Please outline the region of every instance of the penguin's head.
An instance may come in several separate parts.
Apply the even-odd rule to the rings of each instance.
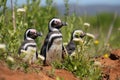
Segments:
[[[72,32],[71,39],[72,40],[75,38],[83,38],[86,34],[81,30],[75,30]]]
[[[63,26],[67,26],[67,23],[62,21],[58,18],[54,18],[50,20],[49,25],[49,31],[53,31],[58,30]]]
[[[32,29],[27,29],[24,35],[24,40],[27,39],[27,40],[31,40],[35,39],[39,36],[42,36],[42,33],[41,32],[37,32],[36,29],[34,29],[30,28]]]

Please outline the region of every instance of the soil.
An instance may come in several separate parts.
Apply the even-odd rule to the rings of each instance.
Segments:
[[[21,70],[12,70],[7,67],[3,62],[0,62],[0,80],[78,80],[72,73],[62,69],[54,69],[50,66],[43,66],[45,67],[41,66],[40,67],[36,66],[31,66],[33,67],[37,69],[35,70],[40,70],[40,72],[30,72],[26,73]]]
[[[120,49],[116,49],[114,51],[113,49],[110,53],[110,56],[108,58],[104,57],[103,56],[98,59],[99,62],[100,60],[103,74],[103,80],[120,80]]]
[[[32,66],[38,69],[39,70],[41,71],[39,72],[32,72],[26,73],[20,70],[12,70],[7,67],[4,62],[0,62],[0,80],[80,80],[76,78],[71,72],[61,69],[54,69],[50,66],[41,66],[39,67],[37,66],[38,67]],[[103,56],[102,56],[98,58],[97,57],[97,61],[99,61],[101,65],[102,73],[102,75],[103,79],[101,80],[120,80],[120,49],[114,49],[116,50],[112,50],[109,57],[107,58],[106,58]]]

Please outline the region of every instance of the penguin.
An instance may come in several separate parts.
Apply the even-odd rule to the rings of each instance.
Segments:
[[[74,55],[74,51],[76,50],[76,45],[74,41],[74,39],[84,38],[83,37],[87,34],[85,33],[81,30],[77,29],[78,30],[74,30],[71,34],[71,38],[69,42],[68,43],[65,48],[67,52],[67,54],[71,56]]]
[[[45,57],[45,60],[43,62],[44,65],[50,65],[54,62],[61,62],[62,60],[62,53],[64,48],[63,45],[63,39],[62,34],[60,30],[60,28],[64,27],[62,26],[67,26],[67,23],[66,22],[62,22],[59,18],[53,18],[49,21],[48,28],[48,33],[45,39],[42,47],[41,50],[40,54]]]
[[[31,28],[30,28],[26,30],[24,34],[24,40],[19,48],[18,52],[19,56],[23,54],[25,55],[22,57],[24,62],[28,62],[29,64],[33,63],[37,60],[38,56],[37,49],[37,45],[35,41],[35,40],[38,36],[42,36],[42,35],[41,31],[40,33],[36,31],[38,30]]]

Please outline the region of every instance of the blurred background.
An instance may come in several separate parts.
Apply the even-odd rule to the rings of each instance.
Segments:
[[[28,28],[35,28],[39,31],[43,32],[44,36],[41,38],[39,38],[36,40],[38,44],[38,48],[40,49],[48,30],[48,23],[50,19],[54,17],[58,17],[64,21],[68,22],[69,26],[61,29],[63,34],[63,40],[65,43],[69,42],[71,36],[71,32],[76,29],[80,29],[86,32],[88,32],[94,35],[95,35],[95,41],[96,39],[99,43],[99,48],[101,49],[104,47],[102,46],[109,45],[112,49],[115,48],[119,48],[120,46],[119,42],[120,40],[120,15],[120,1],[118,0],[72,0],[1,0],[0,3],[0,31],[1,29],[0,36],[0,42],[6,44],[7,46],[8,51],[15,53],[23,40],[24,31]],[[86,30],[85,26],[84,28],[84,23],[86,23],[90,24],[90,27]]]
[[[113,0],[115,1],[111,0],[112,1],[106,0],[68,0],[69,8],[70,6],[69,14],[76,13],[78,15],[85,15],[83,14],[91,15],[95,15],[99,13],[108,12],[112,13],[116,12],[120,14],[120,1],[118,0]],[[65,11],[65,7],[64,2],[66,0],[59,0],[61,1],[55,0],[53,0],[53,1],[52,5],[57,8],[60,14],[63,15],[64,15]],[[27,3],[27,0],[17,0],[16,3],[16,4],[20,6]],[[47,5],[45,0],[41,0],[40,6],[41,4],[41,6],[45,6]],[[10,7],[10,0],[7,1],[7,6]],[[13,0],[14,2],[16,1],[14,0]]]

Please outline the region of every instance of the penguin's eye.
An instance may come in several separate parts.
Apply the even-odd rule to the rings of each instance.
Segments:
[[[61,24],[61,21],[60,20],[56,20],[55,19],[54,24]]]
[[[54,21],[54,24],[58,24],[58,21]]]
[[[36,34],[36,32],[31,32],[31,34]]]

